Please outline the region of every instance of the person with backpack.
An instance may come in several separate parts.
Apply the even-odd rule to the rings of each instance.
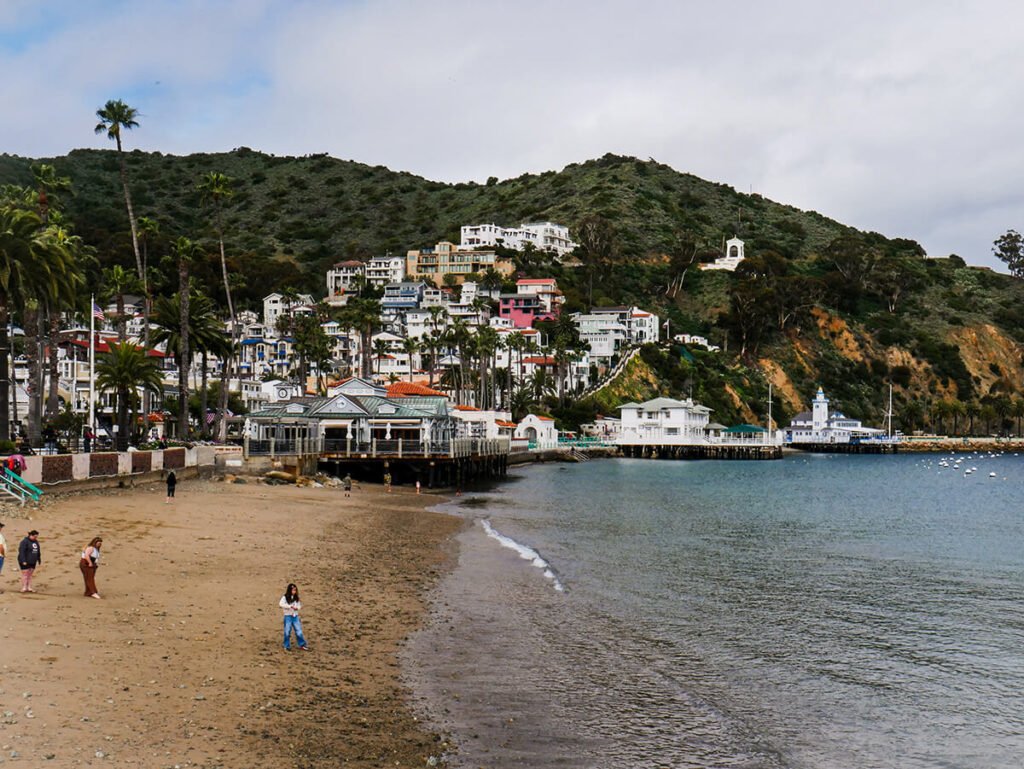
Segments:
[[[168,474],[166,479],[167,493],[165,504],[169,504],[175,496],[175,493],[177,481],[175,472],[172,469]]]
[[[19,546],[18,559],[21,572],[21,593],[34,593],[32,586],[32,580],[34,573],[41,565],[41,549],[38,539],[38,531],[33,529],[28,534],[21,542]]]

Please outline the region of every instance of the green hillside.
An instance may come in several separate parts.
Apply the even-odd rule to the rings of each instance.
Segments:
[[[183,234],[206,243],[212,257],[196,274],[219,300],[212,228],[195,187],[202,175],[215,170],[233,178],[236,193],[224,210],[229,266],[238,277],[240,306],[256,307],[265,293],[288,286],[323,294],[323,274],[332,262],[458,240],[459,225],[484,221],[510,226],[522,221],[548,219],[569,225],[575,235],[585,220],[608,228],[611,246],[606,254],[558,263],[536,255],[514,255],[524,275],[557,277],[571,312],[593,304],[639,304],[670,320],[672,332],[702,333],[724,348],[722,354],[693,356],[670,350],[644,360],[660,385],[679,395],[713,381],[725,383],[704,396],[717,401],[721,417],[758,417],[769,380],[775,385],[777,413],[784,417],[804,407],[820,383],[849,415],[878,422],[889,383],[893,384],[904,427],[939,426],[946,403],[990,409],[999,425],[1012,425],[1011,405],[1023,382],[1024,292],[1021,281],[965,264],[958,258],[929,260],[914,241],[857,231],[827,218],[697,178],[659,163],[612,155],[553,171],[483,184],[448,184],[327,156],[275,157],[243,148],[230,153],[174,156],[133,151],[127,158],[136,211],[161,222],[163,239],[153,244],[150,264],[157,264],[173,238]],[[99,264],[134,264],[113,151],[76,150],[63,157],[43,159],[72,180],[75,192],[63,202],[78,234],[98,249]],[[736,273],[702,272],[695,266],[720,254],[724,240],[735,235],[745,240],[748,258]],[[0,183],[30,184],[30,160],[0,155]],[[574,421],[587,416],[577,408]]]

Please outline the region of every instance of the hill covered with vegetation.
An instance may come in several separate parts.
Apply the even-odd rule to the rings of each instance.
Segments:
[[[775,384],[776,414],[783,418],[803,408],[820,383],[847,414],[879,422],[889,384],[893,384],[903,427],[950,427],[950,420],[1011,427],[1023,380],[1024,288],[1018,279],[965,265],[960,258],[928,259],[915,241],[861,232],[814,212],[803,211],[680,172],[657,162],[610,155],[550,172],[485,183],[448,184],[327,156],[275,157],[244,148],[230,153],[174,156],[134,151],[126,154],[136,213],[159,221],[162,233],[151,245],[150,264],[158,264],[174,237],[184,234],[206,244],[211,257],[196,273],[218,299],[213,220],[196,189],[202,175],[215,170],[230,177],[235,191],[223,210],[228,262],[237,279],[239,305],[256,307],[264,294],[287,287],[323,293],[323,272],[336,261],[457,241],[460,224],[492,222],[507,226],[532,219],[567,223],[585,248],[562,264],[538,254],[514,254],[524,275],[557,277],[571,312],[595,304],[638,304],[669,320],[672,333],[703,333],[724,350],[714,355],[673,347],[644,354],[642,375],[666,394],[688,394],[714,405],[720,422],[763,416],[769,381]],[[114,151],[76,150],[63,157],[36,160],[0,155],[0,183],[32,184],[31,162],[48,162],[72,180],[74,193],[63,201],[77,233],[97,249],[99,266],[134,264]],[[749,257],[735,273],[700,271],[696,266],[721,254],[725,238],[742,237]],[[614,405],[591,398],[565,415],[573,422]]]

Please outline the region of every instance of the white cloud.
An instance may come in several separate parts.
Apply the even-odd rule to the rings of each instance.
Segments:
[[[125,98],[143,113],[142,127],[131,136],[132,146],[176,152],[224,150],[241,144],[284,155],[322,152],[451,181],[540,171],[612,152],[655,158],[685,171],[824,213],[855,226],[918,239],[933,253],[957,252],[973,261],[991,263],[990,243],[1005,227],[1024,227],[1024,202],[1018,188],[1024,165],[1016,134],[1024,98],[1016,87],[1024,73],[1024,54],[1015,36],[1024,12],[1011,3],[986,3],[982,9],[958,3],[864,3],[838,10],[819,3],[582,2],[520,3],[390,0],[375,2],[202,2],[117,4],[106,16],[83,17],[25,49],[0,54],[0,68],[16,75],[0,82],[0,103],[13,106],[1,124],[6,151],[33,155],[60,154],[75,146],[103,146],[102,137],[91,138],[94,111],[106,98]]]

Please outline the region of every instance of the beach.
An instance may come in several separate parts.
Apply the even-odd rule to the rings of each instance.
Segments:
[[[27,518],[4,518],[9,553],[0,585],[0,761],[32,766],[251,767],[421,766],[444,751],[443,742],[416,719],[400,676],[398,655],[405,638],[424,621],[425,594],[451,565],[462,519],[425,510],[441,498],[359,485],[349,499],[338,489],[190,480],[179,484],[176,501],[165,505],[162,485],[54,497]],[[299,585],[308,652],[282,649],[282,613],[277,602],[289,581]],[[39,529],[43,560],[31,594],[19,594],[16,548],[29,529]],[[78,554],[93,536],[103,536],[103,553],[97,581],[102,601],[84,597]]]

